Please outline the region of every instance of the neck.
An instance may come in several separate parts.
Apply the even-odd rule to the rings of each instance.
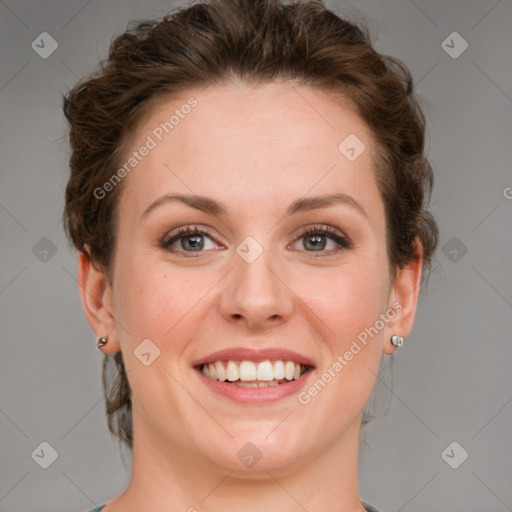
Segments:
[[[104,512],[140,512],[157,512],[178,510],[192,512],[224,512],[232,510],[239,512],[262,512],[270,510],[279,510],[285,512],[324,511],[365,512],[358,491],[358,461],[360,421],[356,422],[347,429],[339,442],[328,447],[291,468],[285,467],[268,470],[257,470],[257,464],[247,474],[237,469],[222,467],[192,454],[190,448],[156,439],[149,427],[134,409],[133,422],[134,434],[133,463],[131,477],[128,485],[122,493],[105,507]]]

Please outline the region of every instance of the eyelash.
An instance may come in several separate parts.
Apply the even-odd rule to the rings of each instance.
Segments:
[[[329,251],[318,251],[321,253],[326,253],[330,255],[346,249],[351,249],[353,246],[348,237],[340,235],[335,229],[329,226],[316,225],[305,229],[295,238],[294,243],[303,238],[314,235],[326,236],[338,244],[340,248]],[[177,241],[188,236],[197,235],[204,235],[213,240],[215,239],[206,231],[195,226],[187,226],[179,229],[178,232],[169,237],[164,237],[160,244],[163,249],[175,253],[182,253],[189,254],[184,257],[197,257],[204,251],[183,251],[172,249],[169,247]],[[323,257],[320,253],[312,257]],[[314,254],[317,251],[306,251]],[[194,252],[199,253],[194,256]]]

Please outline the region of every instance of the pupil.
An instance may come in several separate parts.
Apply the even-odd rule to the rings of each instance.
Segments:
[[[186,248],[195,249],[202,249],[204,245],[204,241],[202,239],[202,235],[192,235],[182,239],[182,245],[183,249],[188,249]]]
[[[312,240],[312,246],[314,250],[320,250],[325,248],[326,242],[323,236],[324,235],[313,235],[306,238],[311,242]]]

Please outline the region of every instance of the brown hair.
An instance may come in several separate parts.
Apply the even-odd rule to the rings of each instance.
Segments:
[[[105,272],[111,285],[117,227],[116,210],[125,179],[101,200],[93,192],[108,181],[121,164],[134,128],[153,100],[209,84],[222,84],[234,78],[248,84],[261,84],[279,80],[288,80],[347,99],[371,130],[376,148],[374,171],[386,212],[386,239],[389,265],[392,274],[417,258],[418,241],[423,248],[423,268],[429,270],[438,239],[438,228],[427,207],[433,185],[433,172],[424,154],[425,124],[423,113],[413,93],[412,79],[406,66],[395,58],[379,54],[372,46],[367,30],[334,14],[318,0],[283,3],[278,0],[211,0],[184,8],[159,20],[140,22],[112,41],[108,58],[96,73],[73,88],[64,99],[64,112],[70,126],[70,177],[67,185],[63,221],[67,236],[76,249],[87,255],[96,266]],[[109,429],[122,441],[132,448],[131,407],[130,390],[121,355],[104,356],[103,378]]]

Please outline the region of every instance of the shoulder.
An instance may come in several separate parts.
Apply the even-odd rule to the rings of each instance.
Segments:
[[[369,504],[365,502],[362,502],[367,512],[379,512],[376,508]]]
[[[371,505],[367,504],[368,503],[363,502],[363,504],[367,512],[379,512],[378,510]],[[89,511],[90,512],[100,512],[100,510],[105,506],[103,505],[101,506],[99,506]]]
[[[367,512],[379,512],[378,510],[371,505],[367,504],[368,503],[363,502],[363,504]],[[99,506],[89,511],[90,512],[100,512],[100,510],[105,506],[103,505],[101,506]]]

